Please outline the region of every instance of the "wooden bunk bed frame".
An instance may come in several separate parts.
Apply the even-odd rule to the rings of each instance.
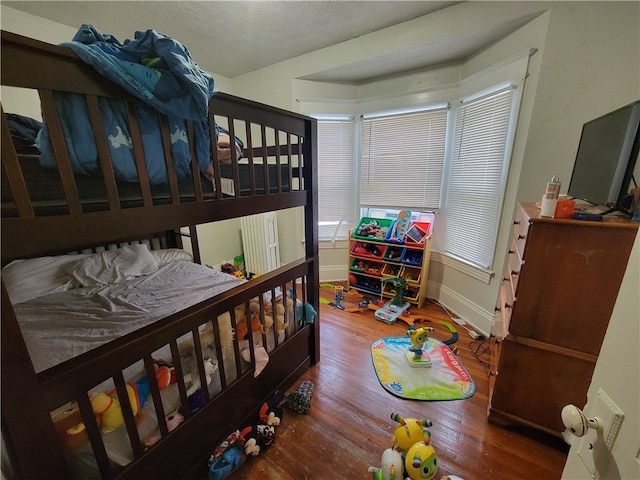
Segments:
[[[147,372],[153,372],[150,355],[161,346],[170,345],[172,353],[177,353],[176,339],[191,331],[196,349],[200,353],[198,327],[211,321],[217,330],[217,316],[265,292],[286,291],[319,310],[318,273],[316,123],[312,118],[217,92],[209,102],[210,126],[218,118],[227,119],[231,138],[235,138],[237,124],[246,124],[244,168],[249,174],[242,185],[238,159],[232,154],[231,170],[236,196],[222,194],[220,164],[213,148],[214,194],[203,195],[203,179],[193,161],[193,188],[186,200],[182,198],[174,171],[168,167],[170,200],[155,201],[144,171],[133,108],[128,109],[140,186],[139,203],[120,203],[118,183],[110,173],[109,155],[99,138],[104,138],[97,97],[124,99],[129,107],[137,100],[78,59],[69,49],[2,31],[2,85],[37,90],[54,149],[66,202],[65,212],[43,209],[30,199],[29,180],[22,170],[24,160],[15,151],[3,109],[2,116],[2,173],[10,192],[4,192],[1,231],[3,266],[15,259],[67,253],[102,245],[116,244],[163,235],[167,246],[182,246],[182,238],[189,238],[195,261],[200,262],[196,225],[265,212],[300,207],[304,209],[305,237],[305,257],[93,350],[36,374],[4,283],[2,287],[2,434],[14,477],[30,479],[72,479],[61,443],[52,423],[51,411],[68,402],[77,402],[85,424],[102,478],[205,478],[208,458],[213,448],[233,430],[256,422],[258,409],[276,389],[287,390],[307,368],[319,361],[319,318],[312,323],[305,322],[270,352],[267,367],[255,378],[250,368],[213,398],[170,433],[163,415],[158,415],[162,440],[146,450],[141,448],[130,407],[123,401],[122,410],[136,460],[123,468],[113,469],[107,457],[87,393],[88,389],[111,377],[121,400],[126,398],[122,368],[142,359]],[[77,192],[81,178],[72,174],[53,98],[53,91],[78,93],[86,96],[104,174],[104,209],[87,209]],[[258,170],[263,187],[259,188],[252,166],[268,159],[276,166],[276,178],[270,178],[267,169]],[[151,381],[151,397],[159,399],[158,385]],[[182,404],[186,403],[184,387],[178,379]],[[163,140],[168,138],[166,124],[162,125]],[[199,365],[200,379],[205,380],[203,365]],[[9,193],[12,201],[4,202],[5,194]]]

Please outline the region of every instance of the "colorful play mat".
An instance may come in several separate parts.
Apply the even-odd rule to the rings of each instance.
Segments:
[[[410,337],[400,337],[382,338],[373,342],[371,346],[371,353],[374,367],[379,381],[385,390],[394,395],[408,399],[430,401],[455,400],[466,399],[472,396],[476,389],[475,383],[458,358],[449,347],[438,340],[431,338],[425,343],[424,348],[431,360],[431,367],[413,367],[409,364],[405,352],[411,345]]]

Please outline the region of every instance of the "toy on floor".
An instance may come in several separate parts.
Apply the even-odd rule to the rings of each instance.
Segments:
[[[438,470],[438,460],[436,450],[431,444],[431,432],[426,428],[432,426],[432,422],[427,419],[404,418],[398,412],[391,413],[391,419],[398,423],[392,437],[392,447],[385,450],[381,458],[381,468],[369,467],[368,472],[372,474],[372,480],[433,480]],[[464,480],[454,475],[447,475],[439,480]]]
[[[262,406],[259,413],[259,417],[262,422],[270,426],[279,426],[282,420],[283,414],[283,407],[287,399],[283,392],[277,389],[274,393]]]
[[[275,428],[272,426],[260,424],[245,427],[240,433],[240,441],[244,449],[245,455],[257,456],[260,452],[264,448],[272,445],[275,439]]]
[[[297,390],[289,394],[287,397],[284,405],[295,412],[302,414],[306,414],[311,406],[311,399],[313,392],[314,384],[309,381],[303,381]]]
[[[441,341],[446,345],[450,345],[458,341],[459,337],[458,333],[454,326],[449,322],[443,321],[439,321],[439,323],[449,329],[451,336],[449,339]]]
[[[241,466],[246,461],[246,455],[240,441],[240,431],[236,430],[225,439],[214,451],[209,459],[208,480],[225,480]]]
[[[388,447],[383,453],[381,459],[381,468],[373,467],[369,467],[368,472],[372,474],[372,480],[403,480],[404,464],[401,453],[396,450]]]
[[[412,445],[407,452],[405,458],[405,469],[409,479],[414,480],[429,480],[433,479],[438,469],[437,455],[435,450],[431,444],[422,440]]]
[[[390,324],[394,323],[401,314],[410,306],[410,302],[405,302],[403,296],[404,287],[407,285],[407,281],[401,277],[389,277],[381,279],[381,283],[391,282],[395,289],[395,294],[394,298],[386,303],[380,308],[376,310],[374,316],[377,319]]]
[[[422,441],[429,444],[431,436],[430,431],[426,428],[432,426],[432,422],[428,419],[404,418],[399,413],[395,412],[391,414],[391,419],[398,423],[394,431],[392,438],[392,447],[397,449],[404,454],[417,442]]]
[[[431,359],[423,347],[429,337],[428,333],[434,331],[433,327],[423,327],[417,328],[414,326],[410,326],[406,334],[410,336],[412,345],[405,350],[406,357],[411,367],[423,367],[430,368],[432,365]]]

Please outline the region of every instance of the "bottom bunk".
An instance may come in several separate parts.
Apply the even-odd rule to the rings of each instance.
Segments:
[[[34,370],[39,398],[25,401],[3,388],[3,435],[7,444],[21,452],[24,448],[41,449],[42,464],[25,463],[22,455],[11,458],[17,477],[91,479],[120,478],[204,478],[211,450],[235,430],[257,423],[259,408],[278,389],[285,390],[316,360],[317,326],[313,305],[313,261],[300,260],[248,282],[194,263],[187,252],[176,249],[150,250],[142,243],[102,252],[18,260],[3,269],[3,338],[2,361],[3,387],[16,380],[9,338],[18,327]],[[23,428],[41,428],[44,445],[21,445]],[[29,403],[39,402],[36,410],[49,413],[45,425],[28,416]],[[31,278],[25,288],[24,276]]]

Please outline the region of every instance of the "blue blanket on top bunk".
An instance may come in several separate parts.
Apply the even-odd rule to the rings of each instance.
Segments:
[[[193,120],[196,158],[201,171],[206,171],[210,164],[210,141],[207,115],[209,98],[216,92],[213,78],[194,63],[186,47],[175,40],[151,30],[136,32],[134,40],[126,40],[124,45],[111,35],[104,35],[91,25],[83,25],[70,42],[61,44],[72,49],[83,61],[94,66],[97,71],[144,102],[136,104],[135,108],[141,133],[146,166],[151,184],[166,183],[167,175],[159,126],[158,112],[167,115],[171,137],[171,149],[178,179],[191,176],[191,153],[187,136],[186,120]],[[55,92],[54,97],[59,113],[72,168],[75,173],[87,175],[100,174],[96,144],[85,99],[79,94]],[[133,159],[132,143],[125,102],[100,97],[99,103],[116,178],[121,181],[136,182],[138,175]],[[56,163],[46,126],[38,136],[37,145],[41,152],[40,164],[55,169]],[[224,129],[216,125],[216,137],[220,132],[229,133]],[[244,145],[236,138],[241,150]]]

